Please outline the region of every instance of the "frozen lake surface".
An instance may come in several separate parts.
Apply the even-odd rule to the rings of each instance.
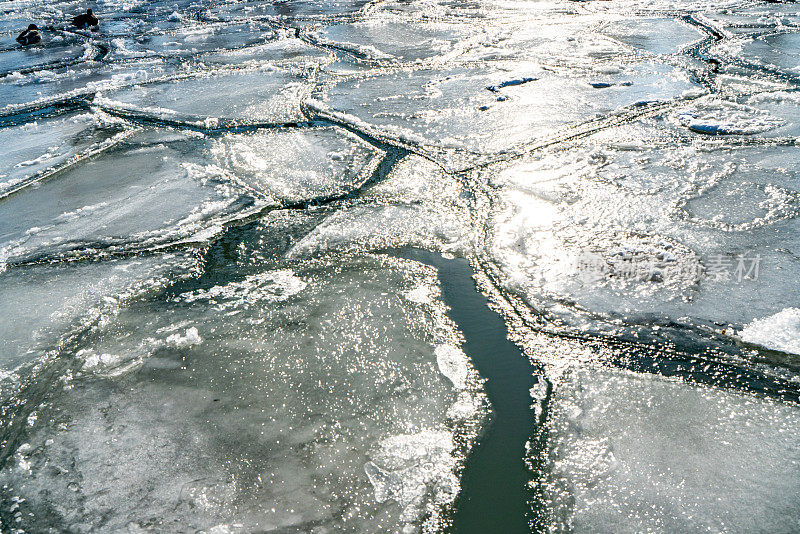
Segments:
[[[9,0],[0,11],[0,532],[513,532],[794,532],[800,523],[800,4],[737,0],[540,0],[177,0],[73,1]],[[89,6],[102,19],[98,31],[74,30],[66,22]],[[13,38],[32,21],[42,29],[42,43],[21,49]]]

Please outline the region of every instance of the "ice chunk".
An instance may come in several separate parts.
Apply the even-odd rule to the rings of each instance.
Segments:
[[[100,147],[102,143],[112,138],[121,131],[121,126],[110,124],[107,128],[103,117],[92,114],[81,114],[70,116],[39,120],[14,127],[0,129],[0,143],[4,148],[4,153],[0,161],[0,197],[11,190],[18,189],[36,178],[38,174],[71,162],[80,156]]]
[[[200,289],[182,294],[178,296],[178,300],[191,303],[199,301],[208,303],[216,309],[220,310],[237,309],[246,309],[252,306],[261,304],[265,301],[279,302],[287,299],[303,290],[307,284],[290,270],[278,270],[249,276],[240,282],[234,282],[205,289]]]
[[[800,354],[800,308],[787,308],[771,316],[755,320],[746,326],[739,334],[743,341],[763,346],[767,348],[791,353]]]
[[[403,480],[400,474],[385,471],[381,469],[372,462],[365,463],[365,472],[374,488],[375,494],[375,500],[380,503],[387,501],[389,499],[400,500],[403,486]]]
[[[99,87],[110,88],[159,77],[175,70],[173,66],[167,65],[163,60],[156,58],[149,58],[124,65],[115,64],[103,65],[88,62],[58,69],[40,70],[27,74],[13,75],[0,79],[0,107],[3,111],[11,113],[35,104],[42,107],[52,103],[73,103],[77,100],[92,96]]]
[[[0,259],[21,258],[39,254],[50,254],[77,249],[136,243],[141,245],[192,236],[212,225],[214,218],[228,213],[240,194],[222,169],[207,164],[202,158],[192,161],[191,154],[206,145],[203,139],[180,136],[165,144],[159,143],[150,144],[146,134],[118,145],[82,166],[69,169],[42,183],[39,187],[26,189],[4,200],[0,205]]]
[[[447,432],[426,430],[418,433],[392,436],[381,442],[379,452],[374,455],[374,459],[366,464],[364,468],[375,491],[375,499],[379,502],[390,500],[397,501],[403,509],[401,520],[410,522],[417,520],[423,515],[425,502],[429,499],[438,504],[450,502],[454,499],[459,483],[453,472],[458,460],[453,454],[454,446],[451,434]],[[386,466],[381,468],[376,463]]]
[[[797,216],[800,194],[792,189],[787,189],[770,182],[774,177],[766,170],[760,172],[747,173],[739,173],[705,191],[697,197],[688,200],[684,207],[686,215],[693,221],[730,231],[744,231],[773,224],[777,221]],[[757,177],[755,183],[742,178],[748,174]],[[762,180],[768,182],[762,186]],[[736,206],[735,211],[730,208]]]
[[[323,200],[350,192],[369,179],[378,162],[379,151],[348,132],[332,127],[313,127],[311,128],[270,130],[249,134],[228,134],[215,141],[211,151],[219,165],[228,169],[254,190],[269,198],[288,204],[304,201]]]
[[[692,108],[680,111],[676,113],[677,120],[689,129],[695,132],[712,135],[750,135],[765,132],[776,128],[784,124],[783,120],[777,117],[771,116],[768,112],[722,100],[705,99]]]
[[[547,487],[558,523],[553,528],[578,532],[633,531],[762,530],[778,531],[791,530],[798,521],[799,500],[795,490],[800,462],[798,443],[800,412],[796,406],[728,391],[708,389],[657,377],[604,369],[571,369],[563,384],[555,389],[552,411],[552,471]]]
[[[749,97],[744,100],[746,104],[754,106],[776,117],[780,117],[784,122],[783,126],[770,131],[769,135],[773,137],[787,136],[796,138],[800,136],[800,94],[780,90],[780,86],[776,87],[769,87],[767,91],[760,91],[756,94]]]
[[[104,353],[99,354],[90,349],[81,349],[74,355],[78,358],[83,360],[82,371],[107,376],[117,376],[127,372],[141,364],[141,360],[130,358],[130,355],[125,355]]]
[[[618,73],[622,70],[619,66],[605,64],[628,53],[628,48],[619,42],[596,31],[585,31],[589,28],[597,28],[597,17],[581,15],[570,17],[530,16],[530,12],[543,8],[544,4],[528,3],[524,6],[519,2],[512,7],[521,11],[505,20],[492,21],[466,49],[458,59],[466,61],[495,61],[524,62],[535,61],[551,69],[569,69],[576,73],[592,72],[601,69],[611,73]]]
[[[777,67],[785,72],[797,72],[798,64],[797,56],[800,51],[800,33],[796,31],[780,31],[758,36],[752,39],[748,39],[741,43],[741,48],[738,57],[752,61],[759,65],[773,68]]]
[[[428,287],[424,286],[420,286],[405,293],[405,297],[411,301],[422,304],[430,302],[430,291]]]
[[[658,18],[638,17],[634,19],[613,20],[600,31],[626,44],[656,54],[673,54],[679,52],[688,45],[703,38],[704,34],[696,28],[673,18]]]
[[[616,14],[621,12],[626,13],[635,12],[644,14],[651,12],[658,14],[668,10],[672,10],[676,12],[682,12],[685,6],[681,0],[660,0],[656,1],[642,0],[625,0],[611,4],[607,2],[596,2],[592,1],[590,5],[593,12],[610,13]],[[719,10],[721,11],[740,6],[735,0],[703,0],[692,5],[697,11],[712,10]]]
[[[295,122],[303,119],[299,105],[311,89],[304,78],[282,68],[265,66],[261,68],[231,72],[209,73],[205,72],[187,77],[108,92],[95,99],[95,103],[110,110],[166,120],[186,121],[201,126],[216,126],[219,120],[226,120],[241,124],[270,122]]]
[[[58,67],[81,59],[88,52],[92,58],[94,54],[91,46],[86,44],[81,38],[69,34],[61,35],[61,39],[53,39],[57,34],[44,31],[43,39],[40,44],[28,47],[21,47],[10,50],[3,50],[0,54],[0,74],[9,74],[15,72]]]
[[[49,265],[9,268],[0,274],[0,301],[3,312],[0,316],[0,344],[3,348],[0,370],[8,372],[42,357],[46,350],[55,348],[63,337],[87,327],[114,313],[119,308],[119,303],[163,287],[171,274],[185,271],[192,263],[189,258],[172,256],[168,257],[145,257],[129,260],[119,260],[97,263]]]
[[[464,389],[466,386],[466,382],[468,375],[469,364],[466,356],[460,348],[448,345],[443,345],[436,348],[435,352],[438,366],[440,371],[450,380],[456,389]]]
[[[448,24],[444,22],[420,24],[409,23],[406,19],[397,21],[369,19],[365,21],[348,24],[331,25],[308,32],[308,36],[315,43],[347,51],[363,59],[397,61],[415,61],[447,55],[457,47],[464,48],[470,36],[477,29],[458,24]]]
[[[262,44],[278,37],[276,33],[271,27],[252,22],[247,24],[213,25],[193,25],[169,33],[149,34],[135,34],[129,37],[118,37],[111,41],[111,59],[153,56],[155,54],[162,56],[194,56],[208,52],[221,52],[228,49],[240,49]],[[181,14],[174,12],[168,18],[174,22],[181,22]]]
[[[278,3],[252,1],[240,2],[233,4],[212,4],[208,6],[208,13],[221,20],[236,20],[242,17],[282,17],[290,21],[328,17],[354,15],[360,12],[366,5],[371,4],[370,0],[333,0],[322,2],[311,0],[288,0]]]
[[[296,68],[301,68],[307,65],[311,68],[319,64],[330,62],[330,52],[311,45],[297,38],[280,38],[261,45],[256,45],[238,49],[209,52],[202,56],[202,61],[209,65],[241,65],[278,64],[287,63]]]
[[[190,327],[183,336],[178,333],[172,334],[166,338],[166,343],[177,348],[189,347],[201,343],[202,340],[196,327]]]
[[[720,324],[744,325],[777,309],[799,306],[796,294],[780,290],[800,274],[795,233],[799,199],[796,191],[797,173],[793,146],[741,146],[733,149],[710,141],[708,146],[694,143],[676,147],[667,142],[660,122],[617,129],[595,138],[601,144],[545,154],[509,165],[490,180],[501,202],[490,221],[492,255],[502,271],[506,289],[525,295],[539,310],[548,309],[561,316],[574,305],[572,319],[590,329],[579,317],[584,310],[603,315],[607,320],[649,324],[665,321],[718,329]],[[620,325],[607,328],[619,334]],[[591,329],[601,324],[593,320]]]
[[[389,174],[385,179],[371,187],[363,193],[363,197],[370,200],[383,203],[423,203],[458,210],[463,209],[464,200],[469,194],[457,178],[447,174],[436,164],[427,159],[412,155],[402,159],[395,164]]]
[[[302,257],[322,250],[386,248],[406,245],[429,246],[453,252],[464,250],[468,236],[465,193],[458,181],[444,173],[441,168],[429,161],[416,156],[408,156],[395,163],[386,178],[362,191],[359,198],[375,204],[366,206],[356,205],[333,213],[314,229],[295,244],[289,254],[293,256]]]
[[[457,214],[426,206],[391,206],[355,207],[334,213],[310,233],[297,242],[289,252],[289,256],[300,258],[307,257],[326,251],[336,251],[382,249],[403,246],[426,246],[454,252],[464,249],[468,234],[462,218]]]

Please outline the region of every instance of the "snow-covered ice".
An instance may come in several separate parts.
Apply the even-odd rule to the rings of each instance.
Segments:
[[[800,308],[787,308],[771,316],[755,320],[744,327],[739,334],[742,339],[747,342],[764,346],[771,349],[800,354]]]

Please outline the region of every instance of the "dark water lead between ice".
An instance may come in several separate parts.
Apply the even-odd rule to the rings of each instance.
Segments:
[[[469,263],[463,259],[445,259],[440,254],[418,249],[407,249],[397,255],[430,265],[438,270],[443,301],[450,309],[449,314],[464,336],[463,349],[486,382],[484,387],[491,406],[491,415],[484,432],[468,456],[462,478],[462,490],[457,500],[452,530],[456,533],[485,533],[489,532],[518,533],[530,533],[530,496],[526,485],[531,476],[524,462],[526,441],[532,436],[536,418],[531,406],[530,390],[535,384],[534,371],[529,361],[508,338],[506,326],[502,318],[488,307],[486,297],[477,291]]]

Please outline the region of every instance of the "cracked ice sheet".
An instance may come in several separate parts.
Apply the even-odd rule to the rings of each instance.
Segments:
[[[413,262],[364,257],[276,270],[223,264],[222,270],[180,285],[159,296],[124,307],[104,328],[85,340],[75,357],[85,359],[84,370],[41,413],[12,460],[0,474],[3,500],[20,502],[20,527],[32,530],[81,528],[108,530],[145,528],[163,533],[188,528],[251,532],[285,528],[350,530],[363,532],[392,531],[428,518],[428,526],[437,526],[439,507],[451,503],[459,487],[453,470],[462,459],[453,442],[464,418],[475,417],[477,402],[473,385],[459,392],[437,366],[437,346],[457,346],[458,339],[439,302],[435,271]],[[474,385],[475,375],[462,353],[460,360]],[[448,416],[455,403],[461,408]]]
[[[100,65],[84,63],[66,68],[36,71],[28,74],[14,74],[0,79],[0,110],[9,111],[35,103],[39,103],[67,101],[93,94],[97,90],[108,90],[135,82],[140,83],[172,72],[176,69],[160,59],[144,59],[131,64],[121,65],[112,64]]]
[[[269,199],[275,199],[284,204],[328,198],[347,193],[369,179],[383,153],[346,130],[327,126],[318,126],[309,128],[265,130],[250,134],[229,134],[214,140],[210,152],[218,164],[232,172],[244,183]]]
[[[436,165],[417,156],[408,156],[397,163],[385,180],[367,189],[358,199],[365,203],[354,202],[328,215],[310,232],[296,241],[287,253],[288,257],[303,258],[333,251],[355,250],[359,251],[384,249],[405,246],[424,247],[451,253],[466,253],[470,242],[469,214],[466,199],[468,195],[457,181],[444,173]]]
[[[189,77],[152,83],[106,92],[96,98],[95,102],[104,107],[143,114],[154,119],[180,120],[192,122],[202,126],[217,126],[219,120],[231,120],[239,124],[267,122],[290,122],[303,121],[304,117],[300,110],[300,103],[310,91],[310,85],[304,77],[282,68],[274,66],[263,66],[257,69],[215,73],[199,72]]]
[[[538,65],[522,63],[506,71],[494,66],[490,68],[404,71],[353,78],[335,84],[323,97],[324,105],[344,114],[340,119],[361,124],[365,123],[393,137],[415,144],[434,147],[434,151],[442,151],[447,165],[455,167],[482,159],[488,154],[510,150],[568,127],[637,102],[672,98],[694,86],[683,72],[663,65],[642,63],[615,70],[604,77],[612,81],[634,80],[631,85],[620,85],[599,91],[588,84],[595,76],[558,76],[551,72],[541,70]]]
[[[614,370],[574,367],[565,373],[551,400],[551,473],[546,483],[558,529],[579,532],[623,532],[792,531],[800,520],[800,501],[795,485],[800,472],[800,410],[797,406],[723,390],[708,389],[658,377]]]
[[[202,159],[202,152],[207,149],[208,141],[200,136],[145,131],[139,133],[80,166],[70,168],[38,184],[11,195],[0,203],[0,260],[9,261],[40,255],[53,255],[76,249],[90,249],[129,245],[146,246],[195,235],[214,226],[214,221],[247,203],[243,193],[223,170]]]
[[[124,59],[134,57],[145,57],[153,55],[183,57],[210,52],[218,52],[233,49],[247,48],[277,39],[280,33],[265,24],[250,23],[225,25],[211,24],[197,24],[167,33],[151,34],[137,34],[133,36],[112,38],[109,59]]]
[[[192,265],[189,257],[169,254],[155,257],[144,257],[128,260],[112,260],[104,262],[16,267],[0,272],[0,299],[4,312],[0,314],[0,376],[17,370],[21,365],[36,363],[45,355],[45,351],[57,348],[59,343],[72,334],[108,318],[117,310],[119,303],[162,287],[171,275],[184,271]]]
[[[582,311],[598,314],[593,317],[620,320],[637,324],[668,323],[701,324],[716,330],[727,324],[737,329],[751,321],[800,304],[798,293],[786,290],[800,274],[798,220],[797,168],[794,147],[731,147],[694,143],[676,147],[651,127],[664,123],[659,120],[647,126],[635,125],[599,134],[594,144],[511,165],[491,180],[502,200],[491,220],[490,252],[506,276],[505,287],[526,296],[538,309],[546,309],[592,328],[599,328],[599,321],[587,321]],[[749,258],[760,257],[758,280],[738,280],[736,272],[741,254]],[[630,271],[632,265],[646,266],[647,273]],[[722,257],[722,266],[710,267],[714,257]],[[742,276],[753,266],[749,260],[744,262]],[[610,270],[600,273],[591,266],[601,265]]]
[[[42,119],[17,126],[0,129],[0,144],[3,148],[4,152],[0,162],[0,196],[11,188],[20,186],[42,172],[62,165],[81,153],[110,139],[122,130],[121,125],[106,124],[106,117],[85,113],[76,115]]]

